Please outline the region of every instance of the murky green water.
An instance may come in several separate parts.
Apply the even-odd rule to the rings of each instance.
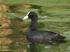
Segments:
[[[10,5],[14,5],[20,3],[29,3],[35,8],[32,8],[33,10],[37,12],[38,12],[39,16],[39,20],[38,23],[39,21],[38,26],[39,30],[48,30],[52,31],[57,32],[66,37],[67,42],[66,42],[62,44],[51,45],[37,44],[36,47],[37,52],[70,52],[70,5],[69,7],[70,3],[70,0],[9,0],[5,1],[3,0],[3,3],[8,3]],[[26,49],[27,45],[22,43],[25,42],[22,40],[24,40],[23,36],[25,36],[20,32],[19,31],[20,28],[14,26],[15,31],[14,29],[15,34],[14,34],[9,37],[8,38],[14,41],[13,42],[11,45],[0,45],[0,52],[19,52],[23,52],[23,49]],[[17,17],[18,17],[17,14],[18,13],[22,15],[22,16],[24,16],[27,12],[31,10],[31,8],[26,9],[21,9],[20,7],[17,11],[16,9],[16,12],[9,12],[8,14],[9,18],[13,19]],[[28,23],[29,21],[28,20],[24,23]],[[6,49],[11,49],[8,51],[4,49]],[[25,27],[28,27],[29,23],[28,25]],[[15,38],[16,36],[18,38]],[[48,17],[43,17],[46,16]],[[24,15],[23,15],[21,14],[24,14]],[[12,38],[13,36],[14,38]],[[35,6],[37,7],[34,7]],[[3,51],[2,50],[3,48]]]

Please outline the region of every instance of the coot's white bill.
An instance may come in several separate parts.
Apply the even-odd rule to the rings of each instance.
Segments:
[[[24,20],[28,19],[28,14],[29,16],[30,10],[25,17],[22,19]]]
[[[28,19],[28,15],[27,15],[22,19],[24,20]]]

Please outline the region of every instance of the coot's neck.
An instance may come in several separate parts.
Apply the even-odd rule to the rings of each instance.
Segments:
[[[37,29],[37,19],[31,19],[30,31],[36,31]]]

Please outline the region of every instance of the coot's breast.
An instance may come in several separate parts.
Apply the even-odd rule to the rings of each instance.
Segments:
[[[27,36],[28,36],[28,40],[32,42],[43,42],[44,38],[43,34],[41,34],[38,32],[30,32],[32,33],[29,32]]]

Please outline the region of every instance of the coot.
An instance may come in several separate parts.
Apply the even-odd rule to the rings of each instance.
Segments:
[[[35,11],[32,11],[28,12],[28,14],[22,19],[24,20],[28,18],[31,19],[31,24],[29,28],[29,31],[27,33],[27,40],[30,42],[31,52],[34,52],[34,48],[35,43],[43,43],[48,44],[46,43],[52,44],[57,43],[61,43],[65,42],[65,37],[61,35],[58,33],[50,31],[40,31],[36,29],[38,29],[37,26],[38,17],[37,13],[33,12]],[[35,51],[36,52],[36,49]]]

